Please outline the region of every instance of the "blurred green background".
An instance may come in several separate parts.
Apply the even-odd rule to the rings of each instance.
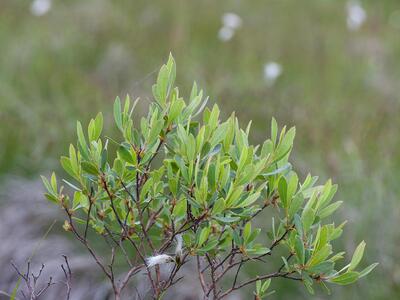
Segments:
[[[48,174],[50,169],[59,169],[58,157],[66,151],[68,143],[75,138],[75,122],[78,118],[85,123],[100,110],[105,113],[108,135],[113,133],[111,106],[116,95],[141,96],[144,108],[151,97],[151,85],[159,68],[171,50],[178,64],[178,83],[187,94],[194,79],[228,116],[233,109],[244,123],[253,119],[252,139],[256,143],[268,136],[270,119],[274,115],[280,124],[296,125],[297,129],[293,159],[295,167],[304,175],[310,172],[324,180],[331,176],[339,185],[337,199],[346,201],[334,221],[349,220],[341,247],[351,252],[361,239],[367,241],[367,258],[364,265],[377,261],[381,263],[372,275],[350,287],[335,288],[331,297],[318,291],[318,299],[400,299],[400,235],[399,231],[400,209],[398,196],[400,175],[400,1],[390,0],[353,2],[328,0],[288,1],[284,0],[252,1],[191,1],[93,0],[45,1],[35,7],[28,0],[0,0],[0,179],[15,175],[36,179],[40,173]],[[276,294],[272,299],[310,299],[303,288],[295,283],[275,283]],[[233,11],[240,19],[221,31],[223,14]]]

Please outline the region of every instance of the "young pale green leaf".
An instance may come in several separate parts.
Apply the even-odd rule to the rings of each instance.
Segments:
[[[53,189],[48,180],[46,177],[41,175],[41,178],[44,185],[46,189],[49,193],[53,193]]]
[[[56,175],[53,171],[52,173],[51,178],[51,186],[54,192],[57,193],[57,182]]]
[[[182,111],[185,106],[185,102],[181,99],[178,99],[173,102],[172,103],[170,108],[168,117],[169,121],[173,121],[180,115]]]
[[[271,139],[273,143],[273,145],[276,145],[278,130],[278,126],[277,122],[275,118],[272,118],[271,123]]]
[[[371,264],[371,265],[367,267],[359,273],[359,278],[361,278],[369,274],[378,264],[379,263],[375,263]]]
[[[75,148],[72,144],[70,144],[69,149],[70,163],[72,170],[75,174],[77,174],[79,173],[79,169],[78,160]]]
[[[121,106],[121,102],[119,97],[118,96],[115,100],[113,109],[114,117],[115,122],[117,126],[121,131],[123,130],[122,117]]]
[[[271,279],[266,279],[268,280],[265,280],[261,288],[262,293],[265,293],[268,289],[271,283]]]
[[[363,240],[357,247],[355,251],[354,252],[352,259],[349,266],[348,271],[352,271],[353,270],[357,267],[363,256],[364,251],[366,244]]]
[[[261,286],[262,282],[261,280],[257,280],[256,283],[256,294],[259,295],[261,294]]]
[[[243,237],[245,244],[249,238],[251,234],[251,222],[247,222],[245,226],[244,225],[243,233]]]
[[[329,216],[333,213],[340,207],[343,202],[344,201],[339,201],[335,202],[322,209],[318,214],[318,215],[321,219],[325,218]]]
[[[42,176],[41,177],[44,185],[48,193],[45,193],[45,197],[49,200],[55,203],[58,203],[57,189],[56,182],[54,182],[55,174],[54,176],[54,172],[51,179],[51,183],[50,184],[46,177]]]
[[[325,244],[322,248],[312,254],[312,256],[308,262],[307,261],[307,266],[312,267],[320,263],[325,260],[328,256],[332,254],[332,246],[329,244]]]
[[[279,142],[279,146],[276,153],[276,157],[275,160],[278,161],[284,158],[288,155],[291,150],[293,145],[293,141],[295,136],[295,132],[296,132],[294,127],[292,127],[283,137]]]
[[[101,112],[99,112],[96,117],[95,120],[95,129],[94,133],[93,140],[97,140],[100,136],[103,128],[103,116]]]
[[[82,150],[87,154],[87,145],[85,137],[83,131],[81,123],[78,120],[77,122],[77,133],[79,144]],[[84,154],[83,152],[82,155]]]
[[[62,166],[65,171],[71,176],[75,178],[76,176],[76,175],[71,165],[70,159],[68,157],[62,156],[60,160]]]
[[[89,122],[88,129],[88,134],[89,142],[94,141],[95,139],[95,123],[93,119]]]

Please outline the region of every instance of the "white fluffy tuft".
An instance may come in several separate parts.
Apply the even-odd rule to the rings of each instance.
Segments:
[[[164,254],[160,254],[162,255],[151,256],[153,257],[146,258],[146,264],[148,268],[152,267],[156,265],[168,263],[174,261],[174,260],[171,256]]]

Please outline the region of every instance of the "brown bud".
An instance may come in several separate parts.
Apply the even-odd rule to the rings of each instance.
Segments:
[[[166,130],[167,133],[171,131],[172,129],[172,124],[168,125],[168,126]]]
[[[105,211],[104,210],[100,210],[97,212],[97,216],[98,216],[100,220],[104,220],[105,216]]]
[[[63,225],[63,229],[68,232],[68,231],[72,231],[72,227],[70,223],[66,220],[65,221]]]
[[[177,202],[177,201],[174,197],[171,201],[171,204],[174,208],[176,206]]]
[[[128,235],[131,236],[135,233],[135,228],[133,227],[129,227],[128,231]]]
[[[212,225],[211,226],[211,231],[214,235],[215,234],[219,232],[218,227],[214,224]]]
[[[246,191],[251,191],[253,189],[253,185],[252,184],[248,184],[246,187]]]

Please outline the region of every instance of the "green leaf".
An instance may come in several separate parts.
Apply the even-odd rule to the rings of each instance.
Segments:
[[[269,248],[265,247],[255,247],[257,248],[247,249],[246,248],[246,252],[251,255],[255,255],[257,256],[266,254],[270,252],[271,250]]]
[[[21,277],[18,277],[17,283],[16,283],[15,287],[14,287],[12,292],[10,296],[10,300],[16,300],[16,296],[21,282]]]
[[[326,259],[332,252],[332,246],[329,244],[325,244],[321,249],[316,252],[313,253],[311,258],[308,262],[307,265],[311,267],[312,267],[320,263]]]
[[[302,193],[298,194],[294,197],[289,206],[289,218],[293,217],[300,209],[303,204],[304,200],[304,198],[302,194],[300,194]]]
[[[95,123],[93,119],[89,122],[88,129],[88,134],[89,142],[94,141],[95,139]]]
[[[279,142],[279,146],[277,150],[276,156],[276,160],[280,160],[288,155],[293,145],[293,141],[295,136],[296,129],[293,127],[291,128],[290,128],[288,132],[284,135],[283,139]]]
[[[96,117],[95,120],[95,125],[94,140],[96,140],[100,137],[103,127],[103,116],[101,112],[99,112]]]
[[[130,151],[124,147],[125,146],[120,145],[117,151],[120,159],[133,165],[137,165],[137,160],[136,153]]]
[[[185,105],[185,103],[182,99],[178,99],[173,102],[172,103],[170,108],[168,117],[169,121],[174,121],[181,113]]]
[[[276,145],[276,144],[278,129],[277,120],[276,122],[275,118],[272,118],[271,123],[271,139],[274,145]]]
[[[210,231],[210,228],[208,227],[206,227],[202,229],[199,235],[198,241],[197,244],[199,247],[202,246],[207,239],[209,235]]]
[[[251,234],[251,222],[247,222],[245,226],[244,225],[243,234],[244,242],[246,243],[249,238]]]
[[[302,220],[304,232],[307,233],[309,230],[314,221],[315,217],[315,211],[311,208],[309,207],[305,209],[302,214]]]
[[[94,175],[98,175],[99,173],[98,169],[93,163],[86,161],[82,161],[81,164],[83,171],[84,171],[89,174]]]
[[[51,176],[51,185],[54,192],[57,193],[57,181],[55,173],[53,172]]]
[[[210,241],[204,246],[200,249],[201,251],[208,252],[212,250],[217,246],[219,242],[218,239],[213,239],[215,240]]]
[[[75,148],[71,143],[69,147],[70,164],[72,169],[75,174],[79,174],[79,171],[78,160]]]
[[[318,215],[321,219],[325,218],[329,216],[339,208],[343,202],[344,201],[338,201],[329,205],[320,211]]]
[[[234,217],[228,216],[222,217],[218,216],[214,216],[213,218],[218,221],[222,223],[225,223],[229,224],[230,223],[234,223],[238,221],[239,219],[240,221],[240,217]]]
[[[361,278],[369,274],[378,264],[379,263],[375,263],[371,264],[371,265],[367,267],[359,273],[359,278]]]
[[[334,262],[332,261],[325,261],[323,262],[318,264],[307,270],[311,273],[320,274],[328,274],[333,271],[334,266]]]
[[[213,207],[212,212],[214,214],[219,214],[223,212],[225,208],[225,202],[223,198],[218,198],[220,199],[217,199]]]
[[[119,97],[118,96],[115,100],[113,109],[114,117],[115,122],[118,128],[122,131],[123,131],[122,122],[121,102]]]
[[[41,176],[42,181],[44,185],[46,188],[46,189],[49,193],[53,193],[53,190],[47,178],[43,176]]]
[[[157,83],[153,87],[153,94],[155,98],[162,108],[165,108],[166,104],[167,97],[168,97],[172,89],[176,74],[176,68],[174,60],[171,54],[167,63],[162,66],[160,70],[157,79]]]
[[[358,279],[360,274],[357,272],[347,272],[345,273],[340,275],[329,280],[330,282],[335,283],[341,285],[347,285],[353,283]]]
[[[86,140],[83,132],[81,123],[78,120],[77,122],[77,133],[79,145],[82,152],[81,154],[87,159],[88,157],[88,152]]]
[[[61,164],[63,168],[70,176],[75,177],[76,177],[76,175],[73,170],[71,164],[70,159],[68,157],[62,156],[60,160]]]
[[[287,208],[287,184],[286,179],[282,176],[279,181],[278,186],[278,191],[279,195],[282,205],[283,208]]]
[[[296,236],[294,248],[295,248],[296,255],[300,264],[304,264],[305,258],[305,251],[303,242],[300,236]]]
[[[363,240],[357,247],[355,251],[354,252],[352,259],[349,266],[348,271],[352,271],[353,270],[357,267],[363,256],[364,251],[366,244]]]
[[[291,164],[289,163],[287,163],[281,167],[278,168],[273,171],[263,174],[262,175],[262,176],[267,177],[267,176],[271,176],[275,175],[280,174],[288,170],[290,170],[291,166]]]
[[[256,283],[256,293],[257,295],[261,294],[261,285],[262,281],[261,280],[257,280]]]
[[[265,293],[268,289],[271,283],[271,279],[266,279],[268,280],[265,280],[261,288],[262,293]]]
[[[260,195],[260,192],[256,192],[248,197],[243,201],[237,205],[236,206],[234,205],[233,207],[247,207],[249,206],[259,199]]]
[[[298,183],[298,177],[295,172],[291,172],[291,175],[288,183],[287,190],[287,195],[288,201],[291,201],[297,189]]]
[[[294,224],[297,231],[301,238],[302,236],[303,238],[303,234],[304,232],[301,220],[298,214],[295,214],[294,217]]]
[[[46,198],[50,201],[54,203],[58,203],[59,202],[57,197],[55,195],[47,193],[44,194]]]
[[[173,213],[177,218],[183,218],[185,215],[187,211],[187,201],[185,197],[183,197],[176,205],[174,208]]]

